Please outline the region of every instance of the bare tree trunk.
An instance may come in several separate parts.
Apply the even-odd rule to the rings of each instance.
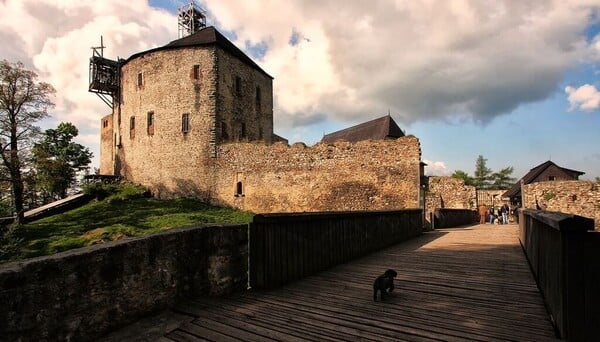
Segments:
[[[14,201],[16,214],[16,218],[15,223],[20,224],[24,224],[24,214],[23,195],[24,189],[20,167],[21,167],[19,158],[18,153],[17,130],[16,123],[14,123],[11,128],[11,152],[10,150],[11,158],[11,178],[13,190]]]

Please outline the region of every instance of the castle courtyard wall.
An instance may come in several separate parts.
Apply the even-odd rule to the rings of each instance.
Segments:
[[[539,182],[523,185],[523,207],[529,209],[536,209],[538,205],[544,210],[578,215],[594,219],[595,223],[595,229],[600,231],[600,184],[599,182],[573,180],[571,181],[551,181]]]
[[[476,209],[476,190],[474,186],[465,185],[464,180],[446,176],[429,176],[428,189],[425,196],[425,219],[430,225],[432,215],[436,209]]]
[[[395,140],[373,141],[364,141],[356,143],[338,142],[332,145],[318,144],[310,148],[300,143],[289,146],[279,143],[272,145],[249,143],[226,144],[219,146],[218,157],[215,161],[215,177],[214,200],[219,204],[231,206],[255,212],[267,213],[280,212],[299,212],[377,210],[412,208],[419,208],[420,162],[420,145],[417,138],[410,136]],[[238,185],[241,181],[241,194]]]

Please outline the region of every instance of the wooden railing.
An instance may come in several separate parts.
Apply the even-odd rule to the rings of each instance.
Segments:
[[[410,209],[396,211],[322,213],[276,214],[256,215],[250,227],[250,285],[254,288],[273,288],[345,262],[421,234],[422,230],[422,209]]]
[[[470,225],[478,221],[479,217],[476,211],[468,209],[456,209],[436,208],[434,212],[433,224],[433,228],[437,229],[440,228],[451,228],[469,224]]]
[[[598,288],[600,281],[600,235],[594,231],[594,220],[580,216],[533,210],[523,210],[520,214],[520,240],[539,288],[545,299],[548,310],[561,337],[573,341],[591,341],[600,335],[600,295]]]

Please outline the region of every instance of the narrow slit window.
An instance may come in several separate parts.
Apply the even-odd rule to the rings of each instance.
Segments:
[[[151,111],[147,113],[147,131],[148,135],[154,135],[154,113],[155,112]]]
[[[221,138],[222,140],[226,140],[230,137],[228,137],[227,126],[225,122],[221,122]]]
[[[198,65],[194,65],[193,68],[193,79],[195,80],[199,80],[200,78],[200,66]]]
[[[242,196],[243,194],[243,185],[241,181],[238,181],[236,184],[236,191],[235,195],[238,196]]]
[[[143,85],[143,73],[141,72],[140,71],[137,75],[137,83],[138,87],[142,87]]]
[[[261,101],[261,91],[260,87],[256,87],[256,94],[255,99],[256,103],[260,105]]]
[[[133,116],[131,117],[130,118],[130,137],[131,139],[135,137],[135,117]]]
[[[241,123],[241,138],[246,138],[246,125],[245,123]]]
[[[182,114],[182,131],[184,134],[189,132],[189,113],[184,113],[186,114]]]
[[[235,80],[235,86],[237,96],[242,94],[242,82],[241,77],[237,76]]]

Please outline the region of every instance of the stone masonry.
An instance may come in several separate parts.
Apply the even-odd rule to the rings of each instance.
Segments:
[[[300,143],[289,146],[280,143],[269,145],[249,143],[245,144],[226,144],[219,147],[218,157],[215,161],[215,184],[213,198],[224,204],[256,212],[329,211],[374,210],[412,208],[419,208],[420,143],[413,135],[395,140],[365,141],[356,143],[340,142],[333,144],[318,144],[309,148]],[[239,182],[242,189],[237,188]]]
[[[550,181],[533,183],[523,186],[523,207],[529,209],[537,209],[536,202],[543,210],[559,212],[578,215],[594,219],[596,230],[600,230],[600,183],[589,181],[574,181]]]
[[[413,137],[380,141],[367,141],[356,143],[319,144],[310,148],[301,143],[291,146],[281,143],[273,144],[273,99],[272,78],[249,60],[216,31],[215,41],[209,39],[185,44],[215,29],[207,28],[192,37],[181,39],[163,47],[136,54],[121,64],[121,96],[115,104],[112,114],[102,119],[101,174],[118,175],[149,188],[156,197],[194,197],[214,203],[257,212],[327,211],[338,210],[369,210],[419,208],[421,151],[418,139]]]
[[[185,298],[201,295],[219,295],[247,289],[248,279],[248,225],[233,225],[229,226],[209,226],[175,229],[148,236],[125,239],[17,262],[0,265],[0,302],[4,308],[0,312],[0,341],[90,341],[102,334],[137,320],[141,316],[162,310]]]

